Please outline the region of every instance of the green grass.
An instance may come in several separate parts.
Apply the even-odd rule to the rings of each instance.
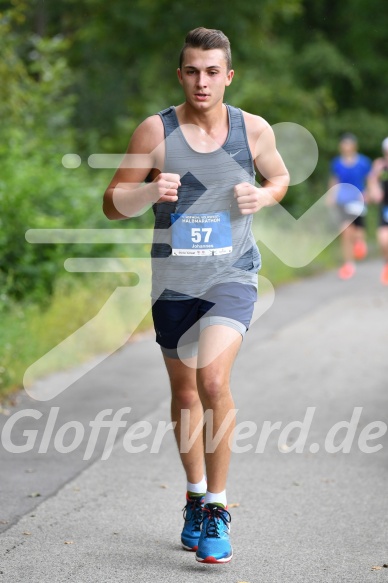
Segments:
[[[130,331],[136,327],[136,333],[151,327],[150,302],[149,294],[132,294],[130,306],[126,304],[124,297],[108,310],[104,318],[100,318],[94,326],[82,336],[74,334],[91,320],[96,317],[117,286],[128,290],[128,276],[120,274],[89,274],[89,279],[75,275],[59,281],[49,305],[45,308],[32,304],[19,305],[9,302],[3,306],[1,317],[2,323],[0,335],[0,399],[22,386],[24,374],[27,368],[46,355],[38,364],[30,380],[34,380],[37,375],[44,376],[52,372],[76,366],[97,355],[110,352],[129,339]],[[69,337],[64,349],[56,352],[51,350]]]
[[[341,259],[338,245],[334,243],[322,252],[312,263],[300,268],[294,268],[285,264],[267,248],[263,245],[260,246],[262,258],[262,268],[259,274],[270,280],[273,285],[277,286],[294,280],[319,274],[338,265]]]

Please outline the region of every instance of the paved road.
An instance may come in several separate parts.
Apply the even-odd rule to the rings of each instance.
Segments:
[[[169,421],[168,382],[151,335],[116,352],[54,400],[42,404],[21,393],[19,403],[10,409],[11,417],[0,416],[1,427],[16,413],[30,408],[42,413],[41,419],[21,418],[12,429],[11,440],[21,446],[28,438],[22,431],[35,428],[37,438],[32,451],[12,454],[0,448],[1,480],[0,526],[1,532],[0,583],[21,583],[196,582],[250,583],[343,582],[361,583],[388,581],[388,564],[387,434],[364,439],[385,426],[374,422],[386,422],[388,373],[388,290],[378,283],[380,264],[373,262],[362,265],[354,281],[340,283],[333,272],[278,288],[273,306],[252,327],[233,371],[233,384],[239,423],[251,422],[240,430],[252,432],[236,444],[249,450],[233,456],[227,497],[232,506],[232,537],[236,558],[227,566],[207,566],[196,563],[192,554],[180,550],[179,537],[185,484],[171,432],[167,433],[157,454],[150,451],[156,444],[161,421]],[[91,429],[89,424],[102,409],[111,409],[111,416],[123,407],[132,407],[122,417],[126,422],[107,461],[100,460],[109,431],[103,428],[91,459],[83,461]],[[86,429],[84,438],[72,453],[58,453],[51,442],[69,444],[76,433],[61,434],[63,425],[75,420]],[[127,452],[122,441],[125,431],[137,421],[148,421],[151,434],[125,445],[146,448],[142,453]],[[329,433],[336,423],[350,421],[353,415],[354,438],[348,431],[349,453],[326,451],[341,444],[347,431],[343,428],[333,439]],[[304,420],[307,413],[311,422],[301,454],[292,450],[298,443],[298,428],[286,436],[287,424]],[[59,407],[46,453],[37,452],[48,436],[48,420]],[[265,443],[264,434],[268,423],[277,423]],[[370,454],[360,450],[381,444],[381,450]],[[58,382],[55,374],[46,383]]]

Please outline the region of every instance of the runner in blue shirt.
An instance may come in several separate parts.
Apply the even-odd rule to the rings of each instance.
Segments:
[[[336,206],[342,226],[346,225],[341,234],[341,243],[344,260],[344,264],[339,270],[338,274],[341,279],[350,279],[355,273],[355,259],[363,259],[367,253],[367,247],[365,239],[365,230],[364,219],[366,212],[364,193],[366,186],[366,181],[371,169],[371,159],[357,152],[358,146],[357,138],[353,134],[347,133],[342,136],[339,145],[340,155],[333,159],[331,167],[330,187],[336,186],[334,193],[333,202]],[[358,192],[347,187],[347,183],[357,188]]]

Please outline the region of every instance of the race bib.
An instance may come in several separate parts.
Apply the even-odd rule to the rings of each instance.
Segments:
[[[227,254],[232,252],[232,234],[229,211],[220,211],[222,212],[210,213],[191,214],[183,213],[171,213],[172,235],[172,256],[201,256],[222,255]]]
[[[366,207],[362,201],[354,201],[348,203],[344,205],[344,209],[347,214],[357,216],[365,216],[366,212]]]

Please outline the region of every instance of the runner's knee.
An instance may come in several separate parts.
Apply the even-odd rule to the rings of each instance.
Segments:
[[[179,386],[181,387],[172,390],[172,400],[174,405],[181,409],[190,409],[199,403],[199,396],[196,387],[188,386]]]
[[[200,394],[201,399],[207,403],[214,403],[216,402],[225,396],[225,394],[229,392],[229,385],[226,381],[222,372],[214,372],[210,375],[211,374],[203,374],[202,371],[199,371],[198,376],[198,390]]]

